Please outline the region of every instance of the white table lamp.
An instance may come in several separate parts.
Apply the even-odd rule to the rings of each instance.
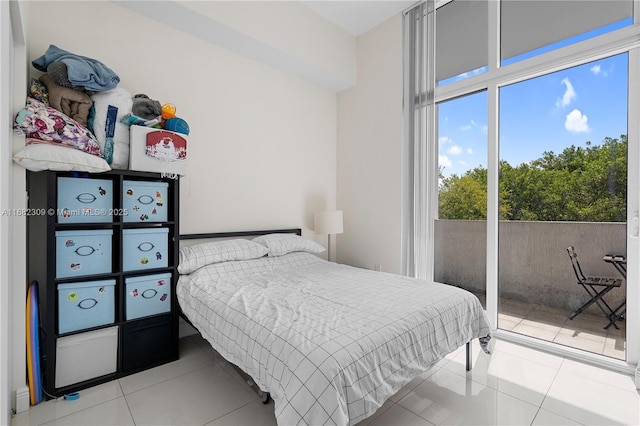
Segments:
[[[314,220],[315,230],[316,234],[324,235],[324,234],[328,235],[328,260],[331,261],[331,235],[343,233],[343,211],[324,211],[322,212],[315,213]]]

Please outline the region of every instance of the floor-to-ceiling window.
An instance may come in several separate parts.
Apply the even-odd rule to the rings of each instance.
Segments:
[[[438,130],[438,211],[434,226],[434,277],[436,281],[463,287],[475,293],[484,305],[486,288],[486,230],[487,208],[487,95],[486,90],[437,104]]]
[[[622,271],[604,258],[609,255],[626,260],[638,258],[638,140],[640,127],[633,118],[639,113],[640,90],[638,82],[640,25],[634,23],[634,0],[586,1],[511,1],[455,0],[438,4],[433,14],[434,38],[422,40],[427,51],[431,44],[435,54],[433,98],[428,93],[420,108],[433,113],[435,132],[424,132],[425,144],[434,146],[428,166],[431,180],[428,215],[432,224],[430,273],[436,281],[467,288],[479,295],[499,333],[528,342],[543,341],[553,348],[569,347],[594,354],[597,361],[624,360],[635,364],[640,354],[638,330],[638,262],[629,262]],[[586,273],[620,280],[621,284],[602,297],[617,315],[611,315],[596,302],[581,310],[592,296],[577,283],[567,249],[574,246]]]
[[[612,263],[602,260],[608,255],[626,259],[627,175],[627,134],[628,54],[620,54],[499,87],[499,220],[498,328],[524,335],[619,359],[625,360],[625,322],[622,317],[612,322],[608,316],[625,301],[626,293],[625,276]],[[596,301],[578,282],[567,247],[573,247],[585,275],[612,279],[611,286],[599,285],[592,288],[607,293]]]

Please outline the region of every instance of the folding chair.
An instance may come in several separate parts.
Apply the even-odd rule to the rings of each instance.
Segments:
[[[609,277],[585,277],[577,258],[577,255],[573,246],[567,248],[567,249],[578,284],[589,294],[590,299],[577,310],[571,313],[568,319],[573,319],[594,303],[598,305],[610,322],[608,326],[613,324],[616,329],[619,329],[614,320],[616,316],[615,312],[606,302],[603,298],[606,294],[614,288],[621,286],[623,280]]]

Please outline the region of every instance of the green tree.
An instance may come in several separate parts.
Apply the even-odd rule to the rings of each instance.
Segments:
[[[626,221],[627,135],[621,135],[619,139],[606,137],[601,145],[592,145],[588,140],[585,147],[570,146],[557,155],[552,152],[544,152],[540,158],[514,167],[504,160],[500,162],[499,194],[500,200],[500,220],[542,221],[591,221],[622,222]],[[487,170],[478,166],[461,176],[440,177],[439,214],[440,219],[486,219],[487,187]]]

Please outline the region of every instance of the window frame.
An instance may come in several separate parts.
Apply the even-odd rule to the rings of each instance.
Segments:
[[[627,214],[627,258],[637,260],[629,262],[627,293],[627,312],[626,361],[619,360],[567,347],[511,332],[498,329],[498,238],[499,207],[498,198],[499,138],[499,91],[502,87],[618,54],[628,52],[629,76],[640,75],[640,0],[633,0],[633,24],[608,33],[503,66],[500,65],[500,1],[488,1],[488,69],[484,72],[434,89],[434,106],[442,102],[481,91],[487,90],[488,113],[487,122],[488,132],[487,229],[486,308],[489,319],[496,336],[562,356],[566,356],[626,373],[632,374],[640,359],[640,265],[640,247],[637,230],[639,221],[640,201],[640,120],[630,118],[640,116],[640,80],[628,77],[628,156],[629,160]],[[432,193],[428,209],[431,218],[437,217],[437,185],[429,188]],[[429,162],[428,177],[437,174],[438,165],[437,156]],[[436,23],[438,8],[454,0],[436,1]],[[432,255],[427,269],[432,278],[434,270]],[[437,138],[426,142],[437,147]],[[433,248],[433,233],[430,243]]]

